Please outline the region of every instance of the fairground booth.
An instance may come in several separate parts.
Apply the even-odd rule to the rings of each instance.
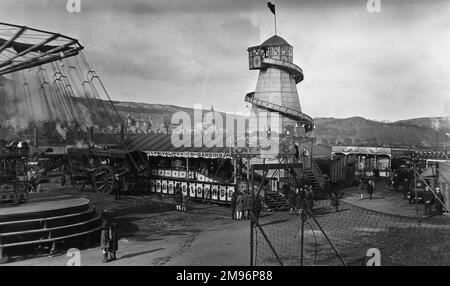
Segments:
[[[427,163],[427,168],[420,174],[420,178],[424,180],[429,183],[432,188],[439,187],[444,197],[444,203],[447,209],[450,209],[450,159],[446,160],[440,159],[442,160],[429,160]]]
[[[332,182],[336,182],[344,180],[348,176],[358,176],[362,175],[367,176],[374,176],[387,177],[390,175],[391,161],[391,148],[367,147],[341,146],[332,146],[332,161],[330,173]]]
[[[150,173],[149,177],[140,177],[141,188],[146,189],[152,193],[167,194],[172,195],[177,184],[181,186],[183,193],[189,196],[190,198],[217,203],[229,203],[236,184],[234,173],[236,163],[231,154],[231,148],[225,147],[204,147],[210,145],[204,142],[202,147],[178,147],[174,147],[171,141],[171,135],[165,134],[145,134],[134,136],[126,140],[126,144],[129,149],[137,150],[141,150],[147,153],[149,157]],[[195,146],[196,142],[192,144]]]

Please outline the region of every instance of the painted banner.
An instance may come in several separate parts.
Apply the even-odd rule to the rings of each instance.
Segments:
[[[164,170],[158,170],[158,176],[162,176],[160,177],[164,176]]]
[[[167,180],[162,180],[162,193],[166,194],[167,192],[167,186],[168,188],[167,184]]]
[[[205,181],[205,176],[204,175],[199,173],[197,177],[198,182],[199,181],[203,181],[201,182]]]
[[[222,158],[226,158],[231,159],[232,157],[228,153],[206,152],[182,152],[162,151],[149,151],[147,152],[149,156],[153,156],[174,157],[182,157],[187,158],[185,157],[194,158],[206,158],[211,159]]]
[[[172,175],[172,171],[170,170],[165,170],[164,172],[164,176],[169,177],[173,176]]]
[[[179,178],[186,178],[186,171],[179,171]]]
[[[162,189],[162,187],[161,180],[156,180],[156,191],[157,193],[161,193]]]
[[[211,199],[211,185],[207,183],[204,183],[204,198],[207,199]]]
[[[153,179],[151,179],[150,182],[150,191],[154,193],[155,191],[156,193],[156,181]]]
[[[189,183],[189,197],[193,197],[194,198],[196,193],[195,188],[195,183]]]
[[[158,170],[154,169],[152,169],[151,172],[152,176],[157,176],[158,174]]]
[[[189,178],[191,179],[195,179],[195,172],[193,171],[189,171]]]
[[[227,201],[231,201],[234,191],[235,187],[233,186],[228,186],[227,189]]]
[[[188,194],[187,186],[187,182],[181,182],[181,186],[183,195],[187,196]]]
[[[173,194],[174,192],[174,181],[170,180],[169,182],[168,180],[168,192],[169,194]]]
[[[173,170],[172,173],[172,177],[177,178],[179,177],[179,171],[175,170]]]
[[[214,185],[214,183],[211,188],[212,190],[211,199],[214,200],[218,200],[219,194],[219,192],[218,185]]]
[[[226,201],[226,197],[227,191],[226,186],[222,185],[219,188],[219,200],[222,201]]]
[[[203,198],[203,183],[197,183],[196,186],[196,197],[199,198]]]

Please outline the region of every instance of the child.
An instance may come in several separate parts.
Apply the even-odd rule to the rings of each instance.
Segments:
[[[118,249],[118,242],[117,227],[116,223],[112,223],[109,229],[110,234],[109,232],[110,237],[109,242],[109,248],[108,250],[110,254],[111,258],[111,260],[116,260],[116,253]]]
[[[103,263],[109,262],[108,261],[108,255],[110,244],[110,230],[107,224],[102,224],[101,237],[101,247],[103,255]]]

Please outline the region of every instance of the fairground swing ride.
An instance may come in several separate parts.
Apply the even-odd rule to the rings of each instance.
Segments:
[[[145,171],[147,167],[147,161],[144,153],[128,151],[120,138],[116,138],[120,151],[95,146],[89,139],[89,133],[93,134],[94,126],[102,130],[119,133],[122,120],[99,76],[91,67],[82,52],[83,47],[76,39],[56,33],[32,28],[4,23],[0,23],[0,104],[0,126],[6,126],[6,121],[25,122],[30,126],[44,126],[58,133],[63,144],[75,146],[67,149],[68,168],[75,181],[82,181],[98,192],[111,193],[116,175],[124,176]],[[10,180],[2,176],[0,182],[2,189],[12,190]],[[22,155],[20,145],[29,146],[21,143],[15,145],[14,150],[9,147],[8,151]],[[11,165],[8,174],[15,173],[15,177],[27,178],[19,175],[17,168]],[[22,161],[29,156],[16,155],[15,159]],[[27,163],[23,171],[27,174]]]

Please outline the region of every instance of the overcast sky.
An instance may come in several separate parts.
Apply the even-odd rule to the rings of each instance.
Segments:
[[[255,89],[258,72],[248,70],[247,47],[257,45],[274,34],[273,18],[264,0],[81,0],[81,13],[67,13],[65,0],[1,0],[0,17],[1,21],[59,32],[79,39],[85,47],[85,55],[105,83],[113,99],[177,105],[191,107],[197,102],[208,109],[212,104],[217,111],[245,112],[244,94]],[[381,0],[381,13],[369,13],[366,8],[367,0],[276,0],[278,33],[294,47],[294,62],[304,70],[305,80],[297,86],[303,111],[314,117],[344,117],[359,116],[379,120],[395,120],[427,116],[446,116],[450,114],[450,1],[418,0]]]

